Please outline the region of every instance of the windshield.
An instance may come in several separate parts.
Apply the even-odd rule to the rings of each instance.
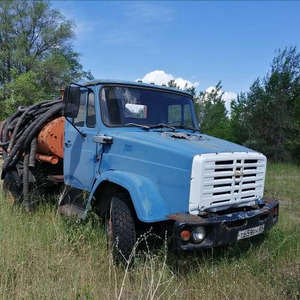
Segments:
[[[108,126],[127,126],[140,125],[151,126],[164,124],[169,125],[174,127],[178,126],[196,128],[198,128],[194,112],[194,108],[192,98],[179,93],[166,92],[152,89],[129,87],[106,86],[101,89],[100,93],[102,116],[104,124]]]

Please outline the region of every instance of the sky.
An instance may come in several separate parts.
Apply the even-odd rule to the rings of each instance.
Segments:
[[[173,79],[181,86],[187,85],[196,87],[197,91],[210,91],[221,79],[227,108],[231,99],[241,92],[246,92],[257,77],[264,77],[270,69],[270,65],[278,50],[291,46],[296,46],[300,51],[300,2],[296,1],[78,1],[51,1],[52,7],[59,10],[65,18],[73,20],[76,25],[75,31],[76,37],[73,44],[75,51],[81,53],[80,61],[85,70],[90,70],[96,79],[118,79],[131,81],[141,79],[145,82],[153,82],[161,84]]]

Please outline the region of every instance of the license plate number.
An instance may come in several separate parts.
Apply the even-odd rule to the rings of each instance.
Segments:
[[[238,232],[237,240],[243,239],[257,235],[263,232],[264,230],[264,226],[266,225],[261,225],[256,227],[255,227],[244,230]]]

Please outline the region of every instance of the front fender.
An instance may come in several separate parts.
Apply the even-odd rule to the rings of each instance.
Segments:
[[[116,184],[121,186],[126,189],[129,193],[131,197],[138,219],[144,222],[155,222],[159,221],[168,220],[165,216],[169,214],[169,209],[167,203],[161,195],[157,187],[154,182],[145,177],[128,172],[124,171],[115,171],[111,170],[102,173],[96,180],[91,192],[86,206],[86,211],[89,206],[95,192],[100,183],[104,181],[108,181]]]

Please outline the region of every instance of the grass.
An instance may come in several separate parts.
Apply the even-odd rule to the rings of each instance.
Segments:
[[[27,213],[20,207],[11,207],[6,200],[0,201],[0,299],[186,299],[300,299],[300,167],[281,164],[269,164],[266,185],[266,196],[279,198],[280,202],[280,219],[276,227],[264,234],[249,240],[243,240],[225,247],[196,253],[175,253],[167,249],[164,241],[160,248],[150,251],[145,251],[144,255],[136,258],[132,269],[114,265],[110,255],[107,251],[104,230],[98,224],[92,214],[84,224],[72,219],[66,219],[57,214],[54,205],[42,204],[36,212]]]

